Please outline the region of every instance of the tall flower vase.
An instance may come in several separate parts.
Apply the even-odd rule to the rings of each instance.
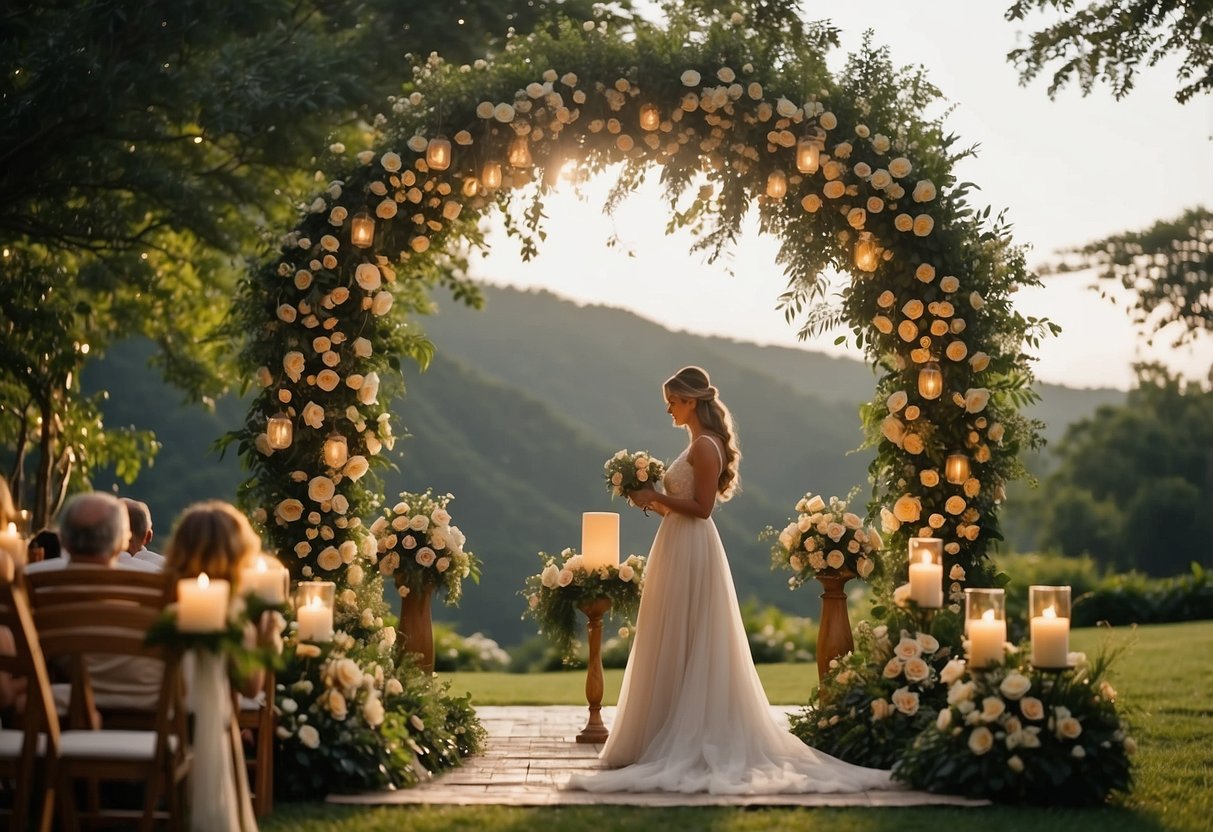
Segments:
[[[428,587],[421,590],[413,590],[402,598],[397,645],[400,654],[409,653],[417,654],[416,658],[418,666],[427,673],[433,673],[435,661],[431,611],[431,604],[434,588]]]
[[[610,734],[601,719],[601,704],[604,692],[604,676],[601,653],[602,618],[612,605],[610,598],[599,598],[585,603],[579,607],[587,616],[587,632],[589,644],[589,655],[587,665],[586,695],[589,708],[589,716],[586,726],[576,738],[577,743],[602,744]]]
[[[825,571],[818,573],[816,577],[823,587],[820,625],[817,640],[817,660],[819,680],[828,673],[830,662],[852,651],[854,644],[848,616],[847,597],[844,588],[846,582],[856,575],[846,570],[840,571]]]

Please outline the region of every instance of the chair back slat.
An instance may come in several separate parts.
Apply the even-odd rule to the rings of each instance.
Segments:
[[[98,600],[123,602],[160,609],[169,601],[170,580],[165,574],[113,568],[70,565],[62,569],[32,572],[26,576],[33,606],[38,609],[49,605],[70,604]]]

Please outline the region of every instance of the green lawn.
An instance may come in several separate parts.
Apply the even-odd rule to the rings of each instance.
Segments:
[[[529,830],[543,827],[546,832],[649,830],[711,830],[715,832],[793,832],[810,828],[832,832],[903,832],[971,828],[989,832],[1102,832],[1184,830],[1194,832],[1213,829],[1213,621],[1114,631],[1113,638],[1133,640],[1133,645],[1115,668],[1112,679],[1128,712],[1140,748],[1134,793],[1112,806],[1082,811],[999,807],[960,810],[952,808],[879,809],[644,809],[620,807],[516,808],[490,807],[401,807],[362,809],[314,804],[284,804],[260,826],[267,832],[298,830],[305,832],[374,832],[470,830]],[[454,674],[454,689],[471,691],[478,704],[582,703],[584,675],[572,673],[519,676],[504,674]],[[773,703],[801,702],[816,677],[812,664],[759,667]],[[1076,631],[1075,648],[1094,652],[1106,635],[1103,631]],[[621,675],[617,670],[607,676],[608,699],[615,701]]]

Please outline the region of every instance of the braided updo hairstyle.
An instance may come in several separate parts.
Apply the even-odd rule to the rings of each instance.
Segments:
[[[663,384],[665,395],[696,400],[696,414],[703,428],[720,439],[724,447],[725,457],[717,488],[720,502],[728,501],[740,487],[739,468],[741,453],[737,442],[733,419],[730,411],[719,398],[717,389],[711,383],[708,373],[700,367],[688,366],[680,370]]]

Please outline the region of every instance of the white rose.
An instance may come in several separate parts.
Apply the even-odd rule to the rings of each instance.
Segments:
[[[377,402],[377,396],[379,388],[379,376],[375,371],[366,375],[364,378],[363,384],[358,391],[358,399],[363,404],[369,405]]]
[[[989,752],[993,745],[993,733],[987,728],[983,726],[977,728],[970,734],[968,742],[969,747],[972,753],[979,756]]]
[[[381,283],[381,273],[376,265],[369,263],[362,263],[355,269],[355,277],[356,281],[360,287],[369,292],[374,291],[380,287]]]
[[[899,178],[904,178],[909,175],[912,170],[912,165],[909,160],[903,157],[899,157],[890,161],[888,167],[889,173],[893,176]]]
[[[330,392],[334,390],[340,382],[340,377],[335,371],[326,368],[320,371],[316,376],[315,382],[316,386],[326,392]]]
[[[348,460],[342,470],[343,475],[352,480],[356,481],[366,474],[369,468],[369,464],[366,458],[361,455],[355,455]]]
[[[376,696],[370,696],[363,705],[362,710],[363,716],[368,725],[373,728],[378,726],[383,722],[385,715],[385,709],[380,699]]]
[[[558,585],[558,580],[560,572],[559,568],[554,564],[548,564],[541,573],[541,582],[544,587],[548,589],[555,589]]]
[[[904,636],[899,641],[894,650],[895,654],[904,661],[919,657],[922,651],[921,646],[916,639]]]
[[[685,70],[680,77],[681,82],[684,86],[691,87],[695,87],[699,85],[701,81],[700,73],[694,70]]]
[[[302,412],[302,418],[305,424],[315,429],[320,429],[324,423],[325,417],[325,412],[323,408],[313,402],[308,402]]]
[[[312,725],[305,724],[299,728],[297,735],[301,743],[308,749],[315,749],[319,747],[320,741],[320,736],[318,730]]]
[[[380,317],[387,314],[393,304],[393,297],[391,293],[386,291],[381,291],[376,293],[372,301],[371,311],[375,316]]]
[[[1020,701],[1019,705],[1020,713],[1027,719],[1031,721],[1041,721],[1044,717],[1044,708],[1041,700],[1035,697],[1029,697],[1025,696]]]
[[[400,170],[402,165],[401,157],[397,153],[389,151],[381,157],[380,162],[383,168],[389,172],[396,172]]]
[[[990,397],[990,393],[988,389],[984,388],[971,388],[966,390],[964,395],[965,407],[966,412],[971,413],[976,413],[985,409]]]
[[[1008,699],[1013,700],[1019,700],[1031,689],[1031,682],[1029,678],[1017,672],[1013,671],[1006,676],[999,685],[999,690],[1002,695]]]
[[[305,360],[303,354],[297,351],[288,351],[283,359],[283,366],[284,370],[293,383],[299,381],[305,368]]]
[[[317,557],[317,564],[322,570],[331,571],[339,567],[342,562],[338,550],[334,547],[330,546],[322,550]]]
[[[565,587],[571,584],[574,578],[573,572],[567,569],[564,569],[559,572],[557,579],[557,583],[559,587]]]
[[[933,183],[929,180],[921,180],[917,182],[911,196],[915,202],[928,202],[934,199],[936,195],[936,189]]]
[[[905,662],[904,670],[907,681],[916,683],[924,681],[930,677],[930,667],[921,657],[914,657]]]
[[[430,547],[421,547],[417,552],[415,556],[416,562],[423,567],[427,568],[435,564],[436,558],[435,552]]]
[[[618,568],[618,575],[620,580],[626,582],[632,581],[635,576],[635,572],[633,568],[626,563],[625,563]]]

